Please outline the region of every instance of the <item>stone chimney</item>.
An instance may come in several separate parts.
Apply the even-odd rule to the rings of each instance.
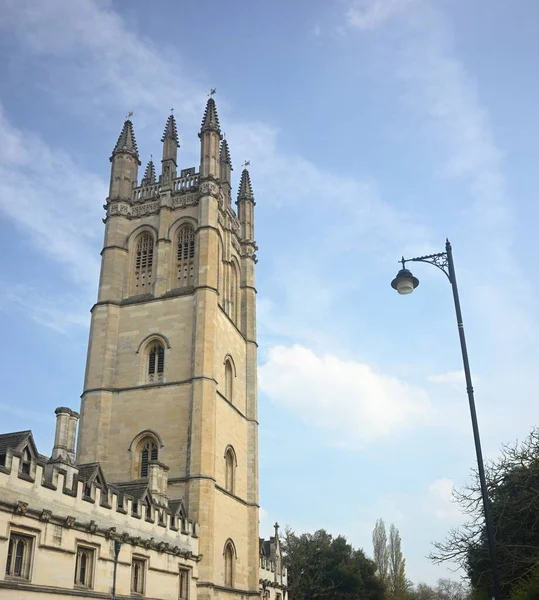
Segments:
[[[64,462],[75,465],[75,446],[76,428],[79,414],[66,407],[60,407],[55,410],[55,414],[57,415],[55,437],[51,460]]]
[[[168,475],[169,467],[158,461],[149,461],[149,490],[155,502],[163,506],[168,506]]]
[[[45,469],[46,476],[49,480],[52,478],[54,470],[60,470],[66,473],[66,478],[65,483],[66,487],[72,488],[74,475],[79,472],[75,461],[75,443],[77,422],[79,418],[79,414],[67,407],[60,407],[55,410],[57,418],[54,445],[51,457],[48,462]]]

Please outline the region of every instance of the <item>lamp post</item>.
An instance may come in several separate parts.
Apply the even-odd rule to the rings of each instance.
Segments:
[[[116,585],[117,571],[118,559],[122,544],[121,540],[116,539],[114,542],[114,556],[113,577],[112,600],[116,600]]]
[[[473,389],[465,337],[451,245],[448,239],[446,241],[445,252],[408,259],[401,258],[402,268],[390,285],[400,294],[404,295],[411,294],[420,282],[406,267],[406,262],[424,262],[435,266],[444,272],[451,284],[452,288],[464,369],[477,461],[479,478],[484,511],[485,522],[492,574],[493,594],[494,600],[501,600],[501,591],[496,556],[493,527],[485,475]]]

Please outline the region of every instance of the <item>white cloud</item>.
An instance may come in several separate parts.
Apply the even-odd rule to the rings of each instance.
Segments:
[[[443,520],[454,520],[462,518],[462,514],[459,509],[458,504],[454,502],[453,497],[454,483],[451,479],[445,478],[440,478],[431,483],[428,489],[427,510],[437,518]]]
[[[462,369],[455,371],[451,371],[444,373],[438,374],[434,374],[428,377],[428,381],[435,383],[449,384],[453,387],[459,387],[463,385],[465,381],[464,371]],[[477,376],[475,379],[477,380]]]
[[[382,25],[389,20],[402,11],[415,0],[355,0],[347,11],[346,17],[349,25],[360,30],[372,30]]]
[[[425,392],[393,377],[377,373],[368,365],[349,360],[344,360],[329,354],[318,356],[308,348],[296,345],[291,347],[277,346],[269,349],[268,360],[259,369],[259,388],[275,402],[284,406],[307,423],[316,427],[329,436],[330,442],[335,445],[351,446],[388,436],[401,429],[411,427],[427,420],[431,411],[429,399]]]

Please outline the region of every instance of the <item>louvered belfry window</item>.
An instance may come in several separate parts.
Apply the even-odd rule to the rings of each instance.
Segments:
[[[140,477],[147,477],[149,473],[149,460],[158,460],[158,448],[156,443],[151,440],[147,440],[142,446],[140,466]]]
[[[178,232],[177,255],[177,274],[179,287],[188,287],[194,285],[195,253],[195,233],[191,225],[187,224],[181,227]]]
[[[163,345],[157,341],[150,348],[148,355],[148,381],[151,383],[159,383],[163,381],[164,367],[165,351]]]
[[[143,294],[151,292],[152,277],[153,271],[154,243],[153,238],[149,233],[143,233],[139,238],[136,248],[135,267],[135,293],[139,294]]]

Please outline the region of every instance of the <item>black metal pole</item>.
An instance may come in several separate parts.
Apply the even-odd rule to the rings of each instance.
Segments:
[[[122,543],[118,540],[114,540],[114,551],[115,555],[114,558],[113,577],[112,596],[112,600],[116,600],[116,584],[117,572],[118,558]]]
[[[451,245],[447,239],[446,246],[449,276],[452,287],[454,301],[459,335],[468,397],[471,417],[481,491],[491,566],[492,574],[493,594],[494,600],[501,600],[501,590],[496,555],[493,525],[491,515],[490,504],[486,482],[480,438],[470,369],[458,291]]]

